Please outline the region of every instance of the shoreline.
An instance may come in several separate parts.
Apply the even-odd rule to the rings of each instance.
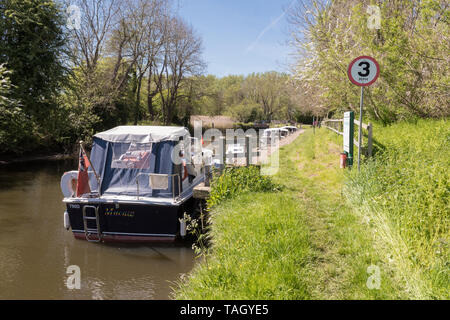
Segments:
[[[24,163],[40,161],[54,161],[65,160],[74,159],[76,158],[76,154],[63,154],[59,153],[59,154],[44,155],[34,156],[26,156],[14,158],[4,158],[0,156],[0,166],[10,165],[13,164]]]
[[[13,157],[9,157],[4,155],[0,155],[0,166],[5,166],[14,164],[23,163],[42,161],[56,161],[63,160],[76,159],[77,153],[68,154],[64,153],[54,153],[52,154],[44,154],[33,156],[28,155]],[[285,139],[280,141],[279,147],[292,143],[298,136],[304,132],[305,129],[299,128],[297,132],[289,136]]]

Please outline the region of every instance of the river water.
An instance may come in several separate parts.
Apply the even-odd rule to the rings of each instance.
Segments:
[[[65,209],[60,188],[60,178],[63,173],[77,168],[76,161],[50,161],[0,166],[0,299],[168,299],[181,274],[188,273],[193,267],[195,260],[190,244],[184,243],[154,246],[146,245],[106,245],[74,239],[72,233],[63,229],[63,213]],[[66,282],[74,276],[69,266],[78,266],[80,273],[80,289],[69,289]]]

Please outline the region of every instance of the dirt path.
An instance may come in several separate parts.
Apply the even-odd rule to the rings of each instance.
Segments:
[[[279,144],[279,148],[280,148],[286,145],[290,144],[300,135],[306,131],[303,129],[299,129],[294,133],[281,140],[280,140]],[[274,148],[274,150],[272,152],[276,150]]]
[[[253,149],[254,156],[253,157],[252,164],[259,163],[257,164],[267,163],[268,157],[280,148],[284,146],[288,145],[295,141],[301,134],[306,131],[303,129],[299,129],[294,133],[280,140],[278,146],[274,148],[261,149],[259,158],[257,154],[258,149],[256,148]],[[236,166],[246,166],[246,158],[241,156],[237,158],[233,158],[233,164]],[[227,163],[231,164],[230,162]]]

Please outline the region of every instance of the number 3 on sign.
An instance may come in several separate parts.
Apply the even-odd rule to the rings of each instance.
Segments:
[[[348,77],[352,83],[358,86],[369,86],[374,83],[377,79],[379,75],[380,71],[378,62],[374,58],[367,56],[362,56],[353,60],[350,64],[348,70]]]

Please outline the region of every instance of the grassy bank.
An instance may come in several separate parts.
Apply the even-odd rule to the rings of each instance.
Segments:
[[[367,162],[362,168],[361,175],[354,172],[348,175],[345,190],[349,200],[357,206],[357,211],[366,223],[374,239],[376,248],[383,256],[385,261],[396,271],[395,277],[410,297],[419,299],[448,298],[450,286],[449,241],[450,209],[449,205],[450,187],[450,125],[448,121],[422,121],[415,123],[403,123],[377,130],[375,135],[378,151],[375,161]]]
[[[408,242],[402,238],[416,231],[410,230],[406,233],[395,233],[393,228],[387,237],[380,232],[393,223],[392,207],[403,207],[404,212],[399,211],[393,216],[410,215],[413,221],[419,209],[407,212],[408,206],[393,196],[386,203],[384,215],[374,209],[374,203],[386,201],[374,191],[361,198],[361,190],[377,184],[381,168],[387,168],[387,160],[368,163],[362,169],[364,174],[358,177],[355,172],[345,173],[338,168],[342,138],[322,128],[316,130],[316,135],[310,129],[290,145],[280,149],[280,170],[272,179],[274,183],[283,186],[283,191],[245,192],[220,202],[212,211],[212,250],[205,262],[198,263],[195,269],[178,284],[174,297],[178,299],[373,299],[444,298],[448,287],[448,268],[445,264],[448,249],[442,248],[442,253],[437,254],[428,267],[420,263],[397,263],[392,248],[404,248],[415,250],[413,244],[424,243],[433,238],[445,244],[448,239],[448,200],[432,202],[433,198],[445,198],[448,187],[448,176],[442,176],[442,169],[449,156],[440,155],[441,162],[430,161],[425,164],[434,169],[427,179],[438,178],[439,193],[433,193],[426,187],[427,192],[431,192],[426,204],[434,209],[433,216],[442,216],[433,221],[433,227],[438,221],[440,227],[432,228],[428,225],[422,225],[422,229],[430,232],[429,238],[423,234],[415,236],[423,242]],[[375,132],[379,150],[402,146],[401,142],[389,144],[389,137],[396,128],[376,128]],[[398,182],[402,186],[409,182],[411,190],[420,190],[416,185],[422,185],[422,180],[409,179]],[[420,145],[418,141],[413,144],[405,142],[410,153]],[[378,270],[380,282],[373,282],[374,270]],[[416,272],[410,280],[405,276],[412,271]],[[442,130],[446,130],[448,142],[448,125],[442,124]],[[386,178],[395,166],[385,170]],[[416,140],[425,136],[417,131]],[[405,157],[397,160],[408,161],[406,150]],[[426,129],[419,124],[415,130]],[[404,256],[406,260],[419,257]],[[442,142],[434,141],[437,148]],[[409,140],[408,136],[403,135],[403,140]],[[373,217],[385,216],[382,220]],[[431,132],[426,138],[435,136]],[[418,225],[411,222],[411,228]]]

